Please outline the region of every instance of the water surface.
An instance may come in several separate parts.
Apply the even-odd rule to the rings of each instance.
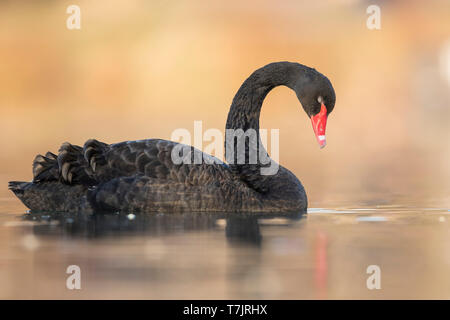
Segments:
[[[3,197],[0,203],[0,298],[16,299],[45,298],[79,299],[88,298],[187,299],[336,299],[427,298],[450,299],[450,235],[449,231],[450,213],[448,209],[388,204],[352,207],[310,208],[307,215],[297,214],[282,216],[183,214],[134,215],[118,214],[89,216],[26,213],[14,197]],[[67,290],[66,285],[68,265],[78,265],[81,269],[81,290]],[[369,265],[378,265],[381,271],[381,289],[369,290],[365,284],[370,275],[365,272]]]

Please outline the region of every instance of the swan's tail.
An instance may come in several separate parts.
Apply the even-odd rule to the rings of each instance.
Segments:
[[[82,147],[71,144],[67,142],[62,144],[57,155],[49,151],[44,155],[37,155],[33,162],[33,182],[9,181],[9,189],[30,209],[34,211],[60,211],[69,212],[90,210],[91,206],[87,202],[86,197],[88,186],[92,185],[96,182],[92,175],[90,164],[96,162],[98,157],[96,153],[97,149],[90,145],[95,144],[95,140],[89,140],[87,156],[85,155]],[[86,159],[90,159],[89,163]]]
[[[35,182],[10,181],[8,187],[22,202],[27,207],[33,211],[72,212],[84,211],[88,212],[92,211],[91,207],[87,201],[86,197],[87,191],[87,187],[80,185],[68,185],[56,181],[35,183]]]

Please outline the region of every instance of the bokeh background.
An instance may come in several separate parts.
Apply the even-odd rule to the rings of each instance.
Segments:
[[[450,68],[450,1],[359,1],[355,0],[327,1],[205,1],[78,0],[74,1],[0,1],[0,196],[9,198],[13,196],[7,189],[7,180],[31,180],[31,162],[35,155],[49,150],[56,152],[63,141],[82,145],[89,137],[109,142],[157,137],[169,139],[173,130],[181,128],[193,129],[193,120],[203,120],[203,129],[214,128],[224,129],[227,113],[235,92],[250,73],[267,63],[284,60],[295,61],[315,68],[329,77],[335,88],[337,96],[336,107],[328,122],[326,149],[319,150],[308,120],[293,93],[285,87],[276,88],[267,96],[262,113],[262,128],[280,128],[280,163],[293,171],[304,182],[312,207],[346,204],[384,204],[394,202],[425,206],[447,206],[450,202],[449,136]],[[81,7],[81,30],[68,30],[66,8],[73,3]],[[372,3],[381,7],[381,30],[368,30],[366,9]]]

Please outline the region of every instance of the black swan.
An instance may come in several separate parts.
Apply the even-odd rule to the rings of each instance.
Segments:
[[[284,85],[294,90],[306,113],[311,119],[316,137],[321,147],[325,146],[325,129],[327,117],[335,106],[335,92],[328,78],[311,68],[297,63],[279,62],[269,64],[255,71],[242,85],[233,99],[226,125],[226,154],[227,164],[196,149],[165,140],[151,139],[108,144],[91,139],[81,147],[66,142],[60,147],[58,156],[48,151],[45,156],[37,155],[33,163],[33,182],[11,181],[8,186],[22,202],[33,211],[68,212],[279,212],[305,211],[307,207],[307,197],[301,182],[287,169],[281,166],[273,174],[262,174],[262,169],[274,163],[268,156],[262,144],[253,145],[245,134],[230,136],[230,129],[243,132],[254,130],[259,143],[259,118],[263,101],[270,90],[277,86]],[[214,162],[174,163],[172,153],[176,146],[183,146],[193,152],[186,157],[192,158],[199,155]],[[239,161],[240,152],[232,152],[231,162],[229,155],[240,142],[244,145],[244,161]],[[251,152],[265,156],[269,163],[258,156],[255,162],[250,161]],[[232,148],[228,150],[227,143],[230,139]]]

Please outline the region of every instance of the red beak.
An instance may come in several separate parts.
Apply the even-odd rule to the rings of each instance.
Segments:
[[[325,147],[326,143],[325,133],[327,118],[327,110],[324,104],[322,102],[320,112],[314,116],[311,116],[312,126],[313,124],[313,129],[320,147],[321,148]]]

